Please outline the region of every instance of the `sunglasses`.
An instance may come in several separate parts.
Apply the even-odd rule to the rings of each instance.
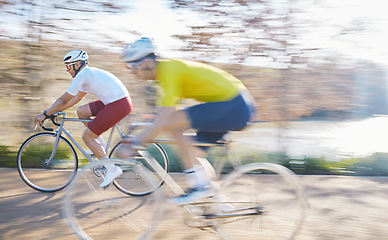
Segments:
[[[138,60],[134,62],[127,63],[127,67],[130,69],[140,70],[138,69],[147,70],[152,70],[149,68],[143,68],[139,65],[141,64],[145,61],[150,59],[154,59],[154,56],[148,56],[150,57],[146,57]]]
[[[67,71],[68,71],[72,68],[70,67],[76,63],[68,63],[70,64],[65,64]]]
[[[141,65],[140,67],[141,62],[137,63],[128,63],[127,66],[129,69],[133,69],[137,70],[141,69]]]

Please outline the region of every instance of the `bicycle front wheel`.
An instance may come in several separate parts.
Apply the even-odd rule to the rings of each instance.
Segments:
[[[255,163],[242,166],[227,176],[222,183],[222,190],[223,196],[222,200],[227,202],[230,212],[228,215],[233,216],[220,219],[218,231],[224,239],[239,239],[244,240],[255,239],[268,240],[273,239],[282,240],[286,240],[294,239],[301,227],[304,221],[307,204],[303,189],[296,176],[293,172],[286,168],[277,164],[259,163]]]
[[[71,182],[75,175],[78,167],[78,158],[75,150],[68,140],[61,136],[59,137],[58,146],[52,159],[49,159],[52,155],[56,138],[56,133],[40,133],[30,136],[21,146],[17,155],[17,166],[19,174],[25,183],[34,189],[44,192],[52,192],[60,190],[67,186]]]
[[[157,190],[153,194],[143,197],[132,197],[119,191],[115,187],[101,188],[98,186],[103,180],[102,176],[105,171],[104,164],[109,163],[113,163],[117,165],[124,165],[133,163],[123,160],[117,159],[109,159],[95,162],[80,169],[76,177],[67,190],[63,200],[63,214],[69,225],[77,236],[82,239],[92,239],[96,240],[103,239],[144,239],[149,236],[156,228],[162,215],[162,194],[161,189]],[[133,169],[142,174],[141,181],[136,181],[136,184],[141,184],[146,185],[151,188],[157,184],[153,174],[141,165],[134,164]]]
[[[132,165],[125,164],[121,166],[123,173],[120,177],[116,178],[113,184],[121,191],[126,194],[134,196],[143,196],[147,195],[151,193],[156,189],[163,185],[164,181],[154,170],[147,162],[142,155],[136,154],[135,156],[131,157],[131,161],[141,165],[153,172],[157,180],[157,185],[153,186],[153,188],[148,188],[147,186],[140,184],[136,184],[136,181],[142,182],[142,177],[140,173],[132,169]],[[147,145],[146,151],[155,159],[164,170],[166,175],[169,169],[169,162],[167,153],[161,145],[156,143],[151,144]],[[108,157],[115,157],[115,153],[121,144],[120,141],[112,150]]]

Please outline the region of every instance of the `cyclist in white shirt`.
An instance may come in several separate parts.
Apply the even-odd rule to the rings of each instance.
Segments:
[[[96,116],[91,122],[85,123],[86,128],[82,137],[85,143],[98,159],[108,158],[102,143],[102,139],[99,136],[120,121],[132,111],[132,103],[128,91],[122,82],[115,76],[111,73],[100,69],[88,66],[88,56],[86,52],[81,50],[72,50],[65,55],[64,60],[68,73],[72,76],[73,80],[66,92],[55,101],[50,108],[35,117],[34,124],[38,124],[42,127],[42,122],[49,116],[57,112],[63,111],[75,105],[89,92],[96,96],[100,100],[80,106],[77,111],[77,114],[80,119],[89,119],[93,116]],[[107,172],[104,180],[99,187],[104,187],[108,185],[117,177],[123,173],[121,169],[113,164],[105,165]]]

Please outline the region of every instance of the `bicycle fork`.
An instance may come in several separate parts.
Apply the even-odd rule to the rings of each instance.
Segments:
[[[54,144],[52,152],[49,158],[45,160],[44,164],[47,166],[51,163],[52,159],[55,157],[59,142],[60,136],[60,135],[57,131],[56,134],[52,137],[55,137],[56,138]]]

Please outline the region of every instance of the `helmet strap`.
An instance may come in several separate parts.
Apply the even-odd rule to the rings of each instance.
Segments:
[[[81,69],[86,63],[86,61],[81,61],[81,66],[77,69],[75,68],[75,64],[73,64],[73,68],[75,72],[75,77]]]

